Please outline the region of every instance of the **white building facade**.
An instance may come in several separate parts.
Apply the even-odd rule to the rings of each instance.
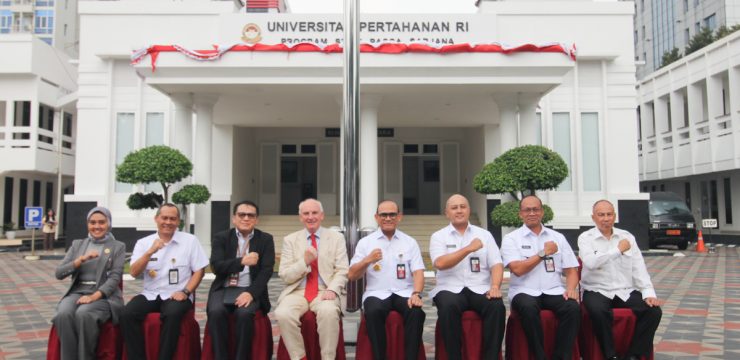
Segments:
[[[570,166],[570,176],[558,189],[539,194],[556,211],[553,227],[568,234],[573,242],[582,228],[591,226],[591,205],[604,197],[616,203],[624,226],[647,234],[647,196],[639,193],[638,153],[634,145],[638,138],[635,116],[635,70],[632,34],[633,4],[616,1],[482,1],[477,14],[425,15],[362,15],[362,42],[374,46],[361,54],[360,185],[360,227],[371,226],[378,199],[395,199],[407,214],[440,214],[448,196],[460,192],[470,198],[473,211],[485,225],[490,211],[501,197],[476,194],[471,181],[484,165],[509,148],[527,144],[542,144],[559,152]],[[115,167],[130,150],[163,143],[180,150],[194,162],[193,182],[208,186],[213,196],[208,204],[194,206],[193,219],[196,234],[208,249],[211,234],[229,226],[230,203],[247,198],[257,201],[263,214],[295,214],[298,201],[309,196],[322,200],[327,214],[341,213],[342,161],[340,128],[342,73],[342,54],[330,50],[341,37],[341,15],[250,13],[235,10],[233,3],[202,1],[179,2],[121,1],[80,3],[79,95],[74,195],[65,196],[71,217],[83,219],[90,206],[110,206],[118,235],[130,245],[143,233],[154,229],[151,211],[130,211],[125,204],[129,195],[141,188],[115,182]],[[491,50],[496,43],[529,47],[508,53]],[[131,66],[132,50],[150,48],[150,53]],[[217,43],[221,56],[195,50],[212,50]],[[389,53],[411,45],[413,51]],[[192,57],[214,57],[208,62]],[[500,240],[500,229],[490,228]]]
[[[640,175],[642,191],[671,191],[684,196],[698,223],[703,219],[718,219],[719,229],[713,232],[718,235],[713,241],[736,243],[740,240],[740,207],[731,201],[740,197],[740,87],[740,32],[736,32],[696,52],[687,56],[644,78],[638,85],[640,134]]]
[[[58,210],[62,199],[60,192],[72,192],[75,158],[75,154],[77,69],[70,62],[70,58],[63,52],[50,46],[42,40],[30,34],[0,34],[0,53],[9,55],[0,57],[0,160],[0,185],[4,191],[0,194],[0,218],[4,224],[12,222],[16,228],[23,229],[24,211],[25,206],[38,206]],[[30,230],[19,232],[19,236],[30,236]],[[58,181],[61,175],[61,186]]]

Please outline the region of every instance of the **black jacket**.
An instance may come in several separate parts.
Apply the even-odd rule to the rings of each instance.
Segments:
[[[254,235],[250,242],[249,251],[258,253],[259,257],[258,263],[254,266],[250,266],[250,275],[251,283],[246,291],[250,293],[252,297],[260,302],[260,307],[266,316],[271,307],[267,286],[268,282],[272,275],[275,261],[274,241],[271,234],[254,229]],[[212,269],[216,277],[209,291],[209,295],[224,286],[229,274],[243,271],[244,267],[241,263],[241,258],[236,258],[238,241],[235,229],[231,229],[217,233],[213,238],[210,261]]]

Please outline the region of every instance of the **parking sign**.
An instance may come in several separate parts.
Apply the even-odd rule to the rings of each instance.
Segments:
[[[39,229],[42,227],[43,207],[25,207],[24,218],[24,227],[27,229]]]

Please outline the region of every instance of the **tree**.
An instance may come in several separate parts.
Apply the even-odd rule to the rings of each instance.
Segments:
[[[133,210],[156,208],[162,204],[169,202],[169,191],[171,186],[192,174],[193,165],[184,155],[177,150],[166,146],[157,145],[148,147],[129,153],[124,160],[116,169],[116,180],[124,183],[139,184],[159,183],[162,188],[163,194],[152,192],[145,194],[139,192],[130,195],[127,201],[128,207]],[[211,194],[205,186],[196,184],[184,185],[184,187],[172,195],[172,202],[183,206],[183,218],[187,219],[186,214],[188,204],[201,204],[207,202]]]
[[[685,55],[688,55],[710,44],[714,41],[712,30],[707,27],[703,27],[701,31],[694,35],[690,40],[685,49]]]
[[[518,200],[524,195],[534,195],[537,190],[547,190],[556,188],[568,175],[568,166],[557,153],[545,147],[537,145],[526,145],[509,150],[484,167],[475,177],[473,181],[474,188],[477,192],[485,194],[509,194],[517,201],[505,203],[496,207],[491,214],[491,219],[494,224],[500,226],[521,226],[522,223],[518,216]],[[545,204],[545,215],[543,219],[543,223],[550,221],[554,215],[552,209]]]
[[[668,65],[682,58],[682,56],[680,53],[678,48],[674,47],[671,51],[665,51],[662,57],[661,63],[661,67],[667,66]]]
[[[740,30],[740,24],[736,24],[728,28],[727,26],[723,25],[718,28],[716,32],[714,37],[715,41],[720,39],[738,30]]]

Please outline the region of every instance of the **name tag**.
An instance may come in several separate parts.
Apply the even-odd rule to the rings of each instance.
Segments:
[[[521,248],[524,249],[531,249],[531,246],[529,245],[522,245]]]
[[[452,249],[456,248],[456,244],[447,244],[446,247],[448,249]]]
[[[151,257],[149,261],[151,262],[155,262],[159,259],[155,257]]]

